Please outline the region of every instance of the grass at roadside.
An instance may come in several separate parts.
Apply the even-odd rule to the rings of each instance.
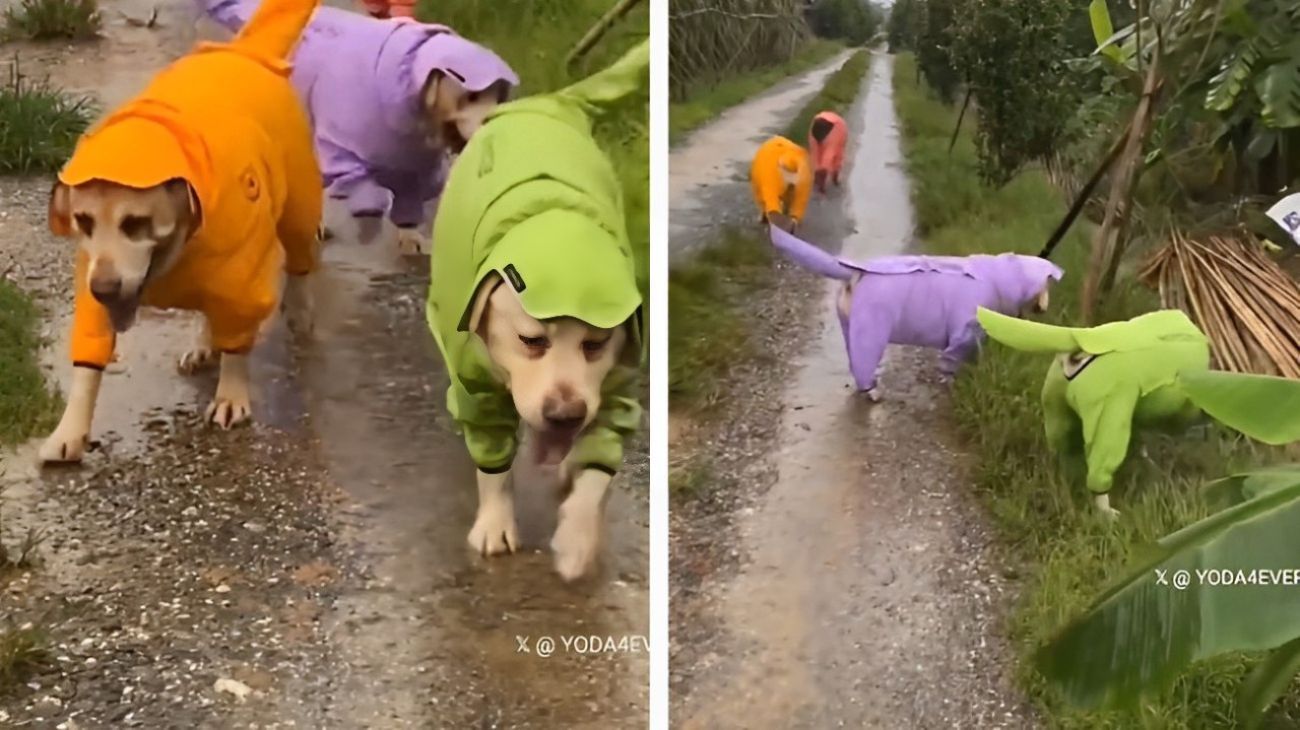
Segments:
[[[1085,488],[1059,475],[1042,433],[1039,393],[1048,360],[991,344],[977,365],[966,370],[953,388],[956,424],[974,455],[974,484],[1002,538],[1006,560],[1023,573],[1023,587],[1008,628],[1018,658],[1018,680],[1040,710],[1047,726],[1055,728],[1216,728],[1232,726],[1232,707],[1240,679],[1252,660],[1242,655],[1201,663],[1168,692],[1147,703],[1139,713],[1082,713],[1065,706],[1042,682],[1029,663],[1032,652],[1068,620],[1084,609],[1145,545],[1207,514],[1197,490],[1203,482],[1247,465],[1278,460],[1280,451],[1256,446],[1217,427],[1178,436],[1143,435],[1144,454],[1136,448],[1116,482],[1112,500],[1123,516],[1113,527],[1096,520]],[[895,98],[918,219],[928,251],[946,254],[1013,251],[1035,254],[1064,212],[1065,204],[1040,170],[1028,170],[997,191],[980,185],[973,142],[965,134],[950,157],[946,148],[957,113],[916,85],[913,60],[905,55],[897,59],[894,71]],[[1060,246],[1055,260],[1067,271],[1065,280],[1053,291],[1050,321],[1073,322],[1088,240],[1086,231],[1075,230]],[[1156,307],[1155,296],[1131,284],[1118,290],[1106,306],[1107,319],[1125,318]],[[1300,718],[1294,699],[1284,702],[1282,710]]]
[[[752,329],[746,320],[745,301],[756,292],[768,291],[773,272],[771,247],[762,240],[758,232],[729,230],[690,260],[672,267],[669,273],[669,378],[670,407],[674,409],[699,410],[715,404],[729,367],[736,362],[756,356],[747,333]],[[857,53],[828,78],[823,90],[809,102],[792,123],[794,129],[805,129],[815,111],[830,107],[841,108],[852,103],[870,62],[870,54],[863,51]]]
[[[768,89],[788,77],[809,69],[825,61],[844,48],[839,42],[822,39],[816,39],[805,46],[795,56],[784,63],[726,78],[707,88],[695,90],[686,101],[671,102],[669,110],[670,143],[676,143],[692,131],[715,118],[727,109]]]
[[[43,82],[24,78],[15,59],[4,68],[3,84],[0,88],[0,174],[25,174],[53,171],[67,159],[80,135],[95,116],[95,107],[89,99],[68,94]]]
[[[0,21],[0,40],[28,40],[37,41],[60,40],[88,40],[96,37],[101,30],[102,20],[96,0],[23,0],[17,5],[6,8]]]
[[[643,3],[615,24],[574,68],[566,68],[565,57],[581,38],[613,4],[605,0],[502,0],[492,3],[475,0],[422,0],[417,14],[421,20],[446,24],[464,36],[491,48],[511,65],[521,80],[520,96],[558,89],[604,68],[649,35],[649,4]],[[648,296],[649,246],[649,133],[648,96],[624,100],[596,122],[596,137],[612,161],[624,189],[627,228],[636,255],[643,296]]]
[[[39,342],[38,332],[39,310],[22,292],[0,279],[0,447],[16,444],[53,426],[57,414],[58,398],[45,381],[38,362]]]

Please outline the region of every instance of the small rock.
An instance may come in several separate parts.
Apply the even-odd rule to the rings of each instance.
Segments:
[[[219,678],[214,685],[214,690],[220,693],[225,693],[233,695],[237,699],[242,702],[252,693],[252,689],[240,681],[229,678]]]

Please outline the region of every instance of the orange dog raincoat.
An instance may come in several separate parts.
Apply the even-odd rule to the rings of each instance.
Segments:
[[[815,185],[819,192],[825,193],[827,177],[837,186],[841,183],[839,178],[848,134],[847,125],[841,117],[833,112],[824,111],[816,115],[811,123],[808,140],[810,153],[813,161]]]
[[[214,349],[238,354],[252,348],[261,323],[272,314],[278,299],[281,271],[303,275],[317,268],[316,233],[321,217],[323,191],[309,121],[289,81],[288,57],[317,5],[316,0],[267,0],[237,37],[229,44],[205,43],[158,74],[144,92],[115,111],[83,137],[58,180],[71,187],[98,180],[144,190],[178,178],[190,184],[202,221],[169,270],[145,282],[140,305],[201,311],[209,321]],[[88,283],[89,256],[78,251],[71,358],[78,365],[102,369],[111,359],[116,337],[106,309],[91,295]],[[71,220],[51,215],[50,226],[57,235],[72,235]]]
[[[797,223],[802,222],[812,190],[812,174],[807,152],[800,146],[783,137],[777,136],[769,139],[760,146],[753,160],[750,173],[753,195],[764,223],[770,213],[779,213],[787,215]]]

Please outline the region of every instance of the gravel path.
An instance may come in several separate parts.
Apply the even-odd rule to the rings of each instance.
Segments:
[[[782,283],[746,302],[763,312],[769,352],[790,353],[777,368],[739,373],[723,416],[681,433],[697,454],[708,454],[717,480],[704,499],[673,507],[672,684],[674,726],[685,728],[767,727],[1020,728],[1033,726],[1011,682],[1009,653],[1000,638],[1003,616],[1014,590],[989,558],[992,539],[967,489],[966,464],[947,426],[947,393],[937,381],[934,352],[891,348],[881,376],[886,402],[872,407],[851,393],[841,335],[831,314],[836,287],[782,266]],[[892,58],[877,54],[849,121],[855,135],[846,190],[818,200],[803,234],[828,248],[859,258],[907,249],[914,229],[907,180],[903,173],[892,104]],[[748,155],[747,144],[737,144],[733,153]]]

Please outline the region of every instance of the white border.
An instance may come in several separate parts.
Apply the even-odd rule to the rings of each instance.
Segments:
[[[653,730],[667,729],[669,725],[668,679],[668,597],[669,593],[668,546],[668,477],[667,432],[668,318],[667,295],[668,257],[668,0],[650,0],[650,32],[652,57],[650,69],[650,326],[650,579],[650,700],[649,727]]]

